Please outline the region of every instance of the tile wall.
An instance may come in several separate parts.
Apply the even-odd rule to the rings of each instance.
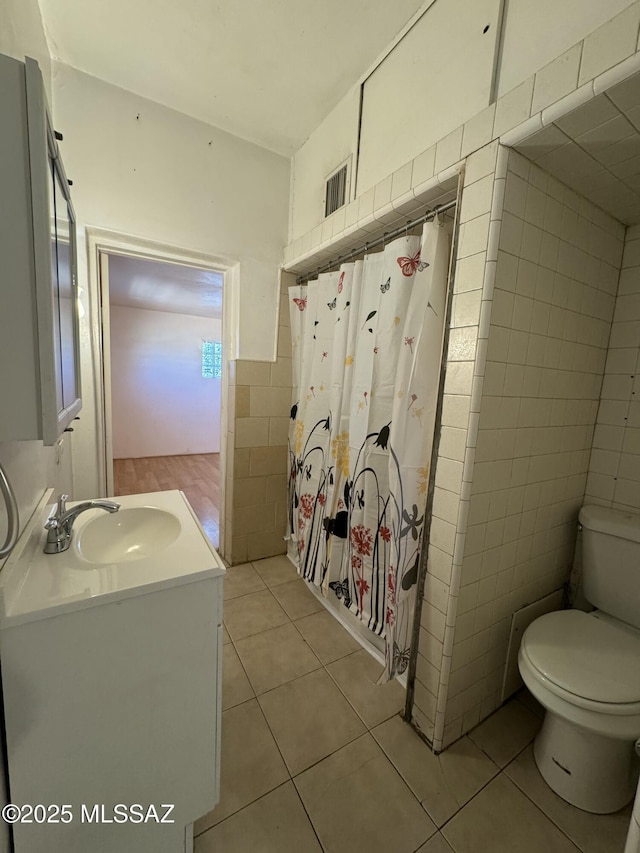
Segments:
[[[586,502],[602,504],[613,508],[640,511],[640,226],[634,226],[627,231],[606,367],[587,481]]]
[[[446,381],[427,581],[418,658],[414,721],[440,750],[492,712],[501,702],[511,614],[561,585],[568,577],[573,555],[577,511],[583,501],[623,247],[624,227],[515,152],[491,144],[467,160]]]
[[[422,605],[412,719],[417,728],[439,749],[436,722],[444,719],[444,705],[438,715],[438,702],[446,698],[446,692],[439,690],[446,650],[450,660],[455,618],[457,573],[453,566],[461,563],[470,488],[465,472],[470,416],[473,408],[477,418],[479,394],[472,401],[474,369],[480,328],[482,293],[494,182],[499,145],[494,141],[468,158],[465,167],[461,215],[466,221],[460,226],[449,341],[445,390],[428,559],[428,568]]]
[[[230,364],[227,436],[226,508],[223,556],[231,565],[285,553],[285,542],[287,479],[287,444],[292,390],[291,344],[288,303],[285,289],[296,281],[293,275],[283,273],[282,277],[276,362],[237,360]]]

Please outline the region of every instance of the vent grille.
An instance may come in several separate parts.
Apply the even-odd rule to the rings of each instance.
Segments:
[[[331,176],[327,179],[325,191],[325,218],[330,215],[344,205],[346,200],[348,173],[348,162],[347,162]]]

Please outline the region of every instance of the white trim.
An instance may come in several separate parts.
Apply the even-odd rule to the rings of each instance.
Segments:
[[[99,361],[102,372],[103,390],[103,402],[102,417],[100,421],[104,436],[104,449],[100,456],[104,459],[105,486],[106,494],[111,497],[114,493],[112,425],[112,401],[110,336],[104,333],[99,336],[102,347],[102,356]],[[101,330],[110,330],[109,255],[106,251],[98,250],[98,263]]]
[[[105,319],[102,313],[99,267],[101,253],[123,255],[215,270],[223,273],[223,371],[221,391],[221,413],[220,482],[225,484],[227,463],[226,433],[229,377],[228,367],[229,359],[236,357],[237,335],[234,323],[238,302],[239,260],[228,256],[208,254],[105,229],[86,226],[86,239],[88,270],[89,307],[88,316],[95,397],[98,495],[106,496],[109,483],[107,472],[106,453],[109,448],[110,430],[106,425],[105,398],[105,384],[103,374],[104,357],[102,335]],[[225,489],[220,485],[220,524],[221,544],[223,539],[225,512]]]

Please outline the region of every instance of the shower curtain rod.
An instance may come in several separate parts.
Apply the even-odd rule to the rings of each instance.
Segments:
[[[405,225],[400,226],[389,232],[385,232],[383,236],[372,241],[364,243],[364,245],[344,255],[339,256],[331,261],[319,266],[316,270],[296,278],[296,284],[301,285],[307,283],[309,279],[329,270],[393,239],[424,223],[433,219],[440,213],[444,213],[456,206],[457,200],[455,199],[444,204],[428,210],[425,214],[413,220],[409,220]]]

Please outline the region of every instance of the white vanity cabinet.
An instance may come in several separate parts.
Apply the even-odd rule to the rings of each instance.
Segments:
[[[75,218],[57,140],[48,114],[42,77],[36,61],[27,59],[24,63],[0,54],[0,210],[2,221],[0,232],[0,396],[2,400],[2,415],[0,419],[0,441],[41,439],[50,446],[69,425],[81,408],[80,382]]]
[[[9,800],[17,804],[69,805],[73,818],[69,824],[21,823],[13,825],[15,853],[191,853],[192,823],[215,806],[219,798],[223,565],[205,539],[180,491],[121,498],[122,506],[156,505],[180,518],[180,536],[159,555],[120,564],[88,564],[73,547],[65,554],[41,555],[43,539],[38,525],[0,582],[0,648],[10,793]],[[117,804],[127,808],[133,805],[154,806],[160,819],[171,805],[170,824],[113,822]],[[101,514],[93,509],[77,518],[79,530]]]

